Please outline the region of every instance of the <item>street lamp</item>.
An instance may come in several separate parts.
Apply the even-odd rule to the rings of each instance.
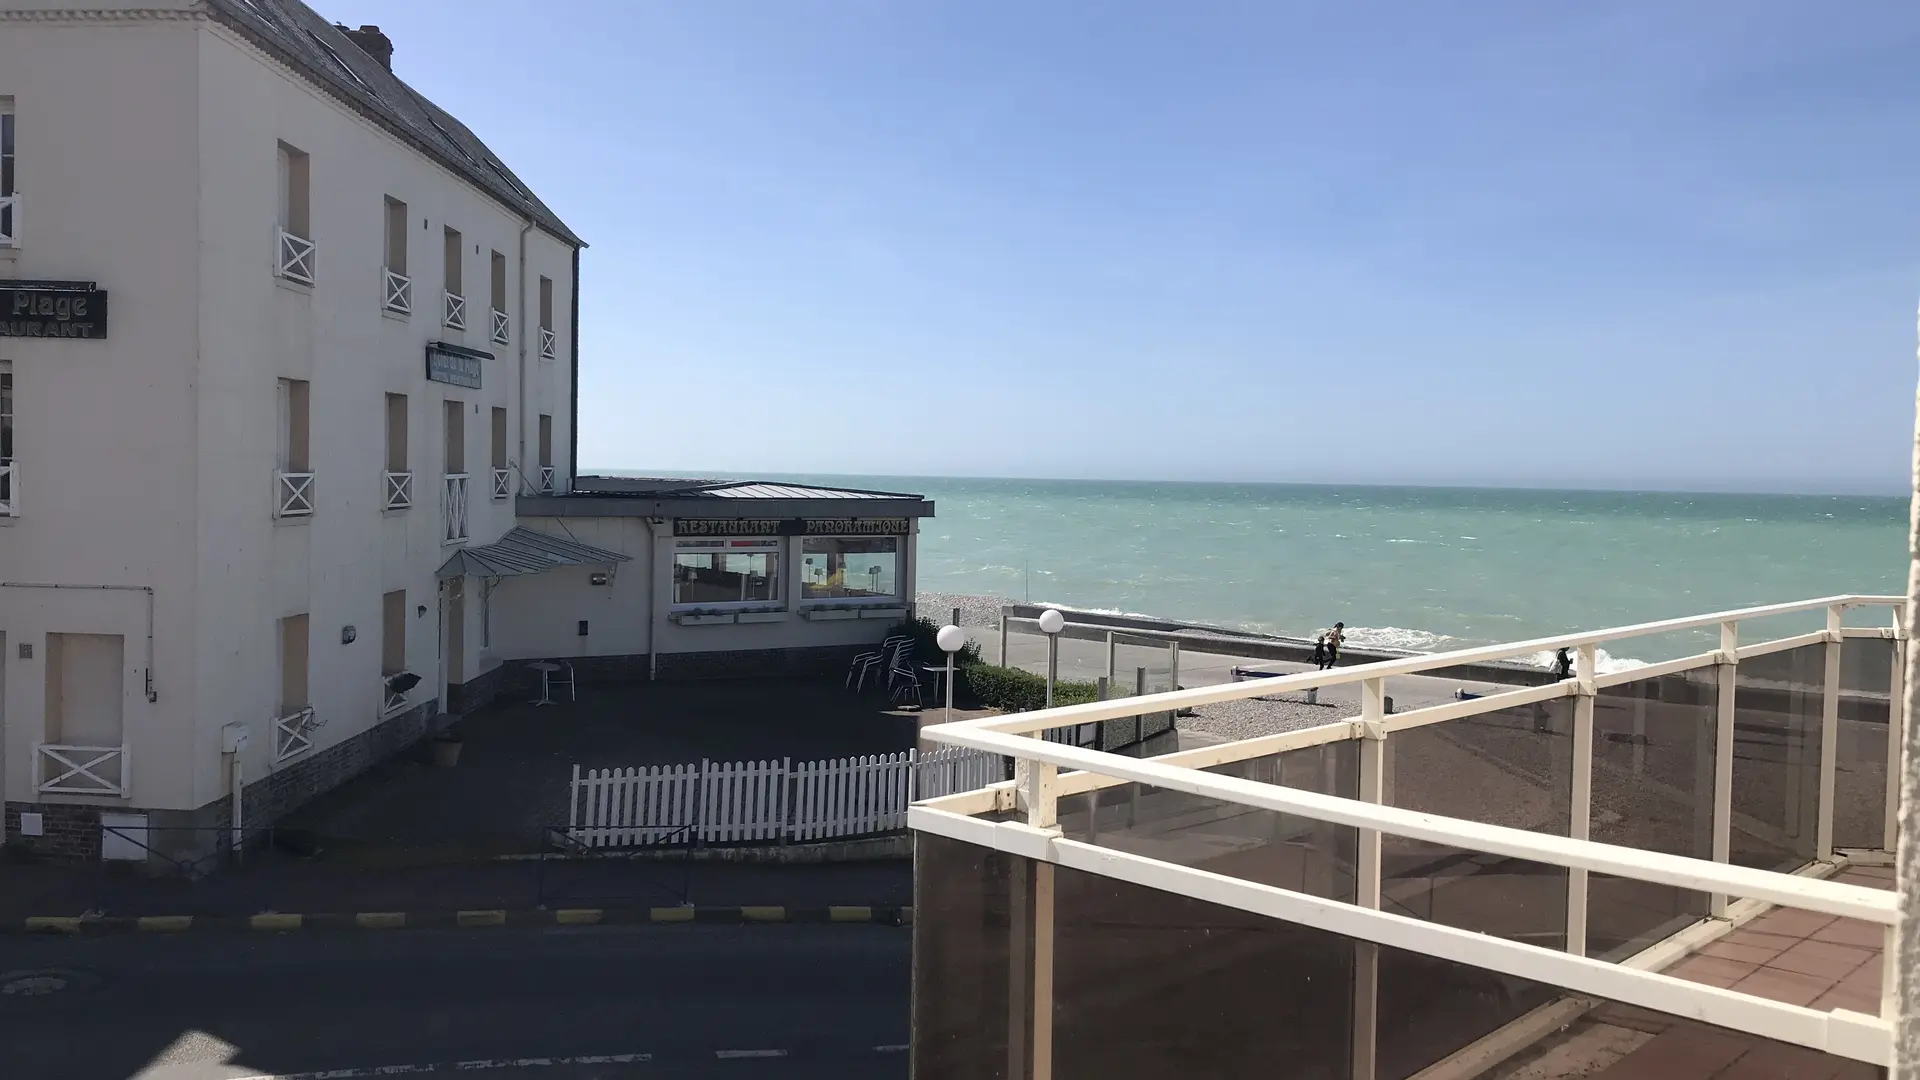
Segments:
[[[945,721],[951,724],[954,693],[955,655],[966,643],[967,637],[965,631],[956,625],[949,624],[943,627],[937,632],[936,639],[938,645],[946,654]]]
[[[1054,688],[1057,675],[1057,650],[1058,634],[1063,630],[1065,622],[1064,616],[1058,609],[1048,608],[1041,612],[1037,620],[1039,629],[1047,635],[1048,649],[1045,700],[1045,708],[1052,708],[1054,699]]]

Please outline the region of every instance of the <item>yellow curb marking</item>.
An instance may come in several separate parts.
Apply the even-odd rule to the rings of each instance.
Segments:
[[[830,906],[828,910],[831,922],[867,922],[872,920],[872,908],[865,906]]]
[[[747,921],[760,922],[773,922],[784,921],[786,917],[786,909],[782,906],[744,906],[739,909],[742,917]]]
[[[192,916],[143,916],[138,919],[137,925],[139,930],[157,932],[174,932],[185,931],[191,927],[193,920]]]
[[[282,913],[260,913],[250,917],[249,924],[251,929],[275,931],[298,930],[302,928],[303,918],[302,914]]]
[[[560,909],[555,912],[555,922],[560,925],[587,925],[599,923],[603,916],[603,909]]]
[[[462,927],[500,926],[505,924],[507,917],[505,910],[464,910],[456,913],[456,925]]]
[[[404,927],[406,922],[406,914],[401,912],[362,912],[355,915],[355,923],[357,927],[372,929],[387,929]]]
[[[650,921],[655,922],[689,922],[693,920],[695,912],[692,907],[655,907],[650,910]]]

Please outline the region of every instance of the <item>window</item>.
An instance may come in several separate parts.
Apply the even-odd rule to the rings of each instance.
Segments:
[[[408,459],[408,395],[389,393],[385,395],[386,407],[386,453],[387,471],[395,473],[409,472]]]
[[[282,618],[279,623],[281,687],[279,716],[288,718],[309,705],[308,668],[309,636],[309,618],[306,613]]]
[[[539,279],[539,324],[540,328],[551,331],[554,326],[553,315],[553,281],[542,275]]]
[[[406,203],[390,197],[385,197],[385,232],[386,270],[402,277],[407,275],[408,209]]]
[[[11,515],[14,511],[14,432],[13,377],[9,364],[0,361],[0,515]]]
[[[391,676],[403,672],[406,667],[406,594],[403,589],[383,594],[382,613],[382,676]]]
[[[542,469],[553,467],[552,448],[552,416],[548,414],[540,414],[538,418],[538,442],[539,464]]]
[[[778,578],[780,549],[777,541],[753,540],[684,540],[677,543],[674,555],[674,605],[707,607],[717,605],[770,604],[779,603]]]
[[[15,119],[11,98],[0,97],[0,247],[17,245],[19,240],[18,191],[16,186]]]
[[[493,407],[491,411],[491,462],[493,469],[508,469],[507,450],[507,434],[508,430],[507,411],[504,407]]]
[[[279,225],[286,232],[301,239],[311,239],[310,220],[310,158],[308,154],[281,141],[278,145],[280,187]]]
[[[898,537],[811,537],[802,539],[801,566],[802,600],[846,599],[851,600],[881,599],[896,600],[900,594]]]
[[[464,330],[466,325],[462,265],[463,238],[459,231],[449,227],[444,229],[443,242],[444,251],[443,256],[445,306],[444,323],[450,327]]]
[[[445,474],[450,475],[461,475],[466,473],[464,446],[464,403],[457,400],[446,400],[443,405],[445,425]]]
[[[283,473],[310,473],[310,439],[309,416],[310,384],[307,380],[281,379],[279,383],[280,418],[278,448],[278,465]]]
[[[505,256],[494,250],[491,254],[491,313],[492,327],[491,340],[500,345],[508,344],[510,339],[507,305],[507,264]]]

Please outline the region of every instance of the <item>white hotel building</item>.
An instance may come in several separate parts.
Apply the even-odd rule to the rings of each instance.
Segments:
[[[392,44],[375,28],[333,27],[296,0],[0,0],[0,774],[8,842],[98,858],[103,813],[170,846],[203,848],[242,815],[262,822],[423,736],[441,715],[498,692],[514,659],[615,657],[657,673],[661,654],[840,646],[874,640],[911,594],[911,528],[932,507],[917,499],[816,491],[801,499],[717,499],[710,488],[574,496],[578,238],[468,129],[392,75]],[[895,551],[860,596],[802,598],[804,518],[855,517],[867,509],[900,522]],[[750,560],[678,552],[673,513],[714,519],[790,515]],[[709,605],[690,593],[701,557],[738,594]]]

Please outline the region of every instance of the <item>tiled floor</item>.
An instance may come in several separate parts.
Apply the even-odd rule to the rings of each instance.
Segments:
[[[1842,1009],[1877,1015],[1881,990],[1881,928],[1867,922],[1777,907],[1668,969],[1668,973],[1695,981],[1823,1010]],[[1880,1074],[1873,1067],[1794,1046],[1785,1045],[1633,1009],[1613,1007],[1605,1020],[1641,1030],[1653,1038],[1593,1077],[1598,1080],[1867,1080]],[[1877,888],[1892,888],[1893,868],[1857,866],[1838,874],[1831,880]]]

